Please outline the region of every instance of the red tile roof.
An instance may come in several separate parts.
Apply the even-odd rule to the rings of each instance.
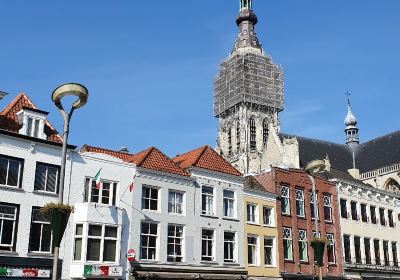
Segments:
[[[169,158],[159,150],[155,147],[151,147],[143,151],[136,154],[132,154],[115,151],[107,149],[85,145],[81,148],[81,152],[89,152],[105,154],[124,160],[126,162],[133,163],[137,166],[147,169],[169,173],[181,176],[189,177],[190,175],[176,164]]]
[[[17,113],[21,111],[23,107],[34,109],[38,109],[32,102],[24,93],[20,93],[0,114],[0,128],[5,130],[17,133],[19,132],[20,126],[18,120]],[[44,131],[47,137],[47,140],[59,143],[62,143],[62,138],[51,124],[46,120]]]
[[[86,145],[84,145],[80,150],[80,152],[89,152],[105,154],[115,157],[120,159],[125,160],[132,156],[133,156],[133,154],[121,152],[97,147]]]
[[[186,171],[181,168],[174,162],[159,150],[156,147],[152,147],[134,155],[127,159],[128,162],[134,163],[138,166],[144,168],[152,170],[160,171],[177,175],[188,177],[190,176]]]
[[[208,146],[204,146],[188,152],[182,155],[180,155],[172,159],[176,163],[182,168],[186,169],[192,167],[196,167],[227,174],[235,176],[242,176],[242,174],[219,154],[215,150]]]

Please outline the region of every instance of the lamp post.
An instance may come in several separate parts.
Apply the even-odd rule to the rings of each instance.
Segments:
[[[316,191],[316,185],[314,175],[320,173],[326,169],[326,165],[324,160],[314,160],[310,162],[304,168],[312,183],[312,190],[314,201],[314,213],[315,229],[317,237],[318,237],[319,232],[318,219],[317,214],[318,216],[318,205]],[[322,280],[322,266],[319,266],[319,279]],[[314,254],[316,251],[314,247],[314,249]]]
[[[69,83],[60,86],[55,89],[52,94],[52,100],[56,106],[59,110],[64,120],[63,133],[62,153],[61,164],[60,177],[59,190],[58,203],[63,205],[63,199],[65,179],[65,172],[67,152],[67,146],[69,131],[69,127],[71,118],[74,110],[78,109],[84,106],[87,102],[88,96],[89,94],[87,88],[80,84],[74,83]],[[54,251],[53,272],[52,279],[57,280],[58,268],[59,246],[55,246]],[[77,98],[70,108],[69,112],[65,110],[61,102],[62,98],[67,96],[74,96]]]

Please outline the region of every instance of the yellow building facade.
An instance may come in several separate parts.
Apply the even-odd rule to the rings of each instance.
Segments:
[[[260,280],[275,278],[280,278],[278,240],[276,200],[276,195],[263,190],[246,187],[244,190],[244,207],[245,211],[244,228],[245,235],[244,246],[245,259],[246,267],[248,271],[249,279]]]

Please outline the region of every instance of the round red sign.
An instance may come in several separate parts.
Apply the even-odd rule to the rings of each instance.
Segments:
[[[128,250],[127,254],[127,258],[129,262],[134,262],[136,259],[136,254],[135,250],[131,249],[129,250]]]

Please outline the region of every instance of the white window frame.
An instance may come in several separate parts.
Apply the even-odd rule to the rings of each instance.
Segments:
[[[324,218],[325,222],[329,222],[329,223],[333,221],[333,217],[332,202],[332,196],[328,194],[324,194],[323,197],[324,216]],[[329,210],[330,216],[330,220],[327,220],[326,217],[325,212],[325,208],[328,208]]]
[[[258,205],[253,203],[247,203],[246,209],[247,213],[246,219],[248,224],[257,224],[259,223],[258,212]]]
[[[14,214],[2,213],[0,211],[0,241],[2,240],[2,236],[4,229],[4,220],[13,221],[12,235],[11,244],[1,244],[0,242],[0,247],[2,247],[9,248],[9,252],[14,251],[14,246],[16,235],[16,225],[19,213],[19,208],[16,206],[12,205],[2,204],[0,202],[0,208],[2,207],[9,208],[13,208],[14,210]]]
[[[185,238],[184,239],[185,233],[185,227],[182,225],[172,224],[168,224],[167,233],[167,260],[168,262],[179,263],[184,263],[185,261],[184,250],[185,242],[184,244]],[[174,246],[174,251],[176,252],[177,245],[181,247],[181,255],[170,255],[168,251],[169,244]],[[174,227],[174,236],[170,236],[169,233],[169,227]],[[182,230],[182,235],[179,237],[177,234],[177,229],[179,228],[183,229]],[[181,261],[174,261],[168,260],[169,257],[177,259],[177,258],[181,258]],[[172,240],[173,238],[173,242],[169,242],[170,237]],[[179,241],[178,243],[175,241]]]
[[[318,194],[317,192],[315,193],[317,201],[316,205],[315,206],[314,196],[313,192],[311,190],[310,195],[310,210],[312,210],[311,207],[312,204],[314,208],[315,207],[316,207],[316,212],[317,216],[315,217],[312,217],[314,214],[315,213],[311,213],[311,217],[312,220],[316,220],[314,219],[317,218],[318,221],[319,219],[319,209],[318,198]],[[314,212],[313,210],[312,212]]]
[[[269,206],[263,206],[263,225],[266,226],[271,227],[275,226],[275,217],[274,208]],[[270,210],[269,223],[266,223],[266,217],[265,212],[267,209]]]
[[[226,218],[236,218],[236,192],[232,190],[227,189],[223,189],[223,216]],[[225,192],[229,192],[233,194],[233,198],[225,196]],[[228,210],[228,215],[225,215],[225,209],[230,209],[232,210],[230,211]],[[231,206],[231,208],[228,207]],[[226,207],[227,205],[227,208]]]
[[[48,251],[41,251],[41,249],[43,241],[43,227],[46,225],[50,226],[50,221],[45,221],[45,217],[43,220],[39,220],[35,221],[34,219],[35,217],[35,213],[33,212],[39,212],[40,210],[40,208],[32,208],[31,223],[31,229],[29,239],[29,244],[28,249],[30,253],[47,254],[53,253],[52,252],[52,250],[53,234],[51,230],[50,246],[50,250]],[[40,226],[40,236],[38,241],[39,243],[39,250],[37,251],[30,251],[31,239],[31,235],[33,231],[33,224],[39,224]],[[41,214],[36,214],[39,215]]]
[[[304,191],[305,190],[296,188],[295,192],[296,196],[296,213],[297,217],[301,217],[304,218],[305,216],[305,202]],[[301,208],[303,213],[297,214],[298,209],[299,205]]]
[[[180,215],[185,215],[185,193],[181,191],[173,190],[169,190],[168,195],[168,212],[169,214]],[[181,203],[177,202],[177,197],[178,195],[182,196],[182,201]],[[179,206],[180,208],[180,214],[177,210]]]
[[[225,231],[224,234],[224,263],[230,263],[228,264],[237,263],[237,233],[235,232],[229,231]],[[233,256],[230,256],[233,258],[227,259],[225,257],[225,246],[227,243],[231,246],[233,247]],[[229,233],[227,234],[233,234],[233,240],[229,240],[225,239],[225,234]]]
[[[281,186],[281,200],[283,200],[287,201],[288,212],[285,212],[283,208],[282,210],[281,208],[282,214],[286,215],[290,215],[291,214],[291,210],[290,193],[290,188],[287,186]]]
[[[83,251],[87,251],[85,250],[84,249],[85,231],[85,225],[82,223],[77,223],[75,224],[74,225],[74,236],[73,241],[74,239],[73,247],[72,258],[73,262],[82,262],[86,257],[87,256],[83,256]],[[81,240],[81,246],[79,254],[79,259],[75,259],[75,255],[77,251],[76,248],[76,240],[79,239]],[[82,234],[77,234],[77,227],[80,226],[82,227]]]
[[[204,262],[214,262],[215,260],[215,233],[216,233],[215,229],[203,228],[201,232],[201,261]],[[203,255],[203,242],[206,242],[207,246],[209,241],[211,241],[211,256],[210,254],[206,255]],[[206,239],[203,234],[203,231],[208,231],[212,232],[212,238],[209,238],[207,235]],[[208,245],[207,248],[206,252],[210,253],[209,250]],[[210,258],[210,260],[207,259]]]
[[[333,247],[333,254],[334,260],[333,262],[329,262],[329,264],[336,264],[336,246],[335,241],[334,234],[328,233],[326,233],[326,237],[328,241],[327,248],[327,253],[328,251],[328,247]],[[363,240],[365,240],[364,238]],[[329,260],[329,257],[328,258]]]
[[[85,180],[85,194],[84,201],[88,203],[94,203],[104,205],[114,206],[118,206],[119,202],[118,199],[119,183],[114,181],[108,180],[100,180],[100,187],[98,190],[98,201],[93,201],[93,189],[97,187],[95,187],[96,182],[95,182],[94,178],[86,177]],[[109,194],[108,201],[109,199],[108,204],[104,204],[103,201],[103,187],[105,183],[110,184]],[[114,195],[116,196],[114,199]]]
[[[160,196],[161,193],[159,188],[152,186],[147,185],[143,185],[142,188],[141,203],[142,205],[141,209],[146,211],[159,212],[161,207],[160,206],[161,197]],[[151,207],[151,203],[152,201],[156,201],[157,203],[157,209],[150,209]],[[156,191],[157,193],[157,199],[150,198],[153,191]],[[149,189],[150,191],[150,195],[149,197],[145,197],[145,189]],[[145,204],[144,202],[145,200],[149,201],[149,209],[147,208],[145,208]]]
[[[11,157],[4,155],[0,155],[0,159],[8,161],[7,162],[7,168],[6,173],[5,184],[0,184],[0,186],[3,186],[13,188],[21,188],[22,170],[24,162],[24,160],[22,159]],[[8,183],[10,167],[10,161],[18,162],[19,164],[17,181],[17,185],[16,186],[10,185]]]
[[[213,216],[215,216],[215,188],[210,186],[205,186],[202,186],[201,192],[202,191],[201,199],[202,215]],[[207,189],[211,189],[212,191],[212,193],[206,192],[204,192],[205,187]],[[203,209],[203,200],[205,200],[205,209]],[[210,208],[208,207],[210,202],[211,202],[211,206]]]
[[[142,221],[141,223],[140,236],[140,258],[141,260],[150,261],[156,261],[158,260],[159,246],[159,228],[160,228],[158,223],[151,222],[147,221]],[[148,245],[149,241],[149,239],[147,239],[147,246],[144,246],[144,244],[142,244],[142,237],[144,237],[144,236],[148,238],[156,238],[156,243],[155,241],[156,246],[155,248]],[[144,258],[143,259],[142,252],[142,248],[146,248],[147,252],[147,256],[149,256],[149,248],[151,249],[155,249],[154,259]],[[150,233],[150,226],[152,225],[156,225],[157,227],[157,234],[154,234],[156,235]],[[143,224],[145,224],[145,223],[149,224],[149,232],[147,233],[143,233]]]
[[[254,263],[250,263],[248,257],[247,260],[248,266],[251,267],[259,266],[260,264],[260,255],[259,257],[260,247],[259,236],[251,234],[250,233],[247,237],[247,250],[250,250],[250,246],[253,250],[254,248],[254,254],[255,260],[254,258]],[[256,242],[256,244],[249,244],[249,238],[254,238]],[[248,254],[249,256],[249,251]]]
[[[288,241],[290,246],[291,251],[290,256],[292,258],[284,258],[285,261],[292,261],[294,260],[293,243],[293,238],[292,229],[290,228],[283,228],[283,239],[284,243],[283,245],[285,244],[285,239],[287,243]],[[285,253],[285,246],[283,246],[283,247]]]
[[[57,194],[59,190],[60,172],[60,166],[50,164],[41,162],[37,162],[36,164],[35,177],[34,188],[35,192],[41,192],[46,193]],[[36,178],[38,170],[38,166],[41,166],[46,168],[46,172],[45,177],[46,177],[45,182],[45,188],[44,190],[38,189],[36,189]],[[54,192],[48,190],[48,170],[49,168],[53,168],[57,169],[56,177],[55,188]]]
[[[298,232],[299,251],[299,261],[302,262],[308,262],[309,260],[308,251],[308,247],[307,232],[308,231],[299,229]],[[305,247],[304,249],[305,251],[305,259],[301,259],[300,252],[300,243],[301,243],[306,246]]]
[[[276,267],[276,237],[270,236],[264,236],[264,263],[265,267]],[[272,253],[272,264],[266,264],[266,260],[265,256],[266,248],[270,248]],[[266,244],[266,240],[272,240],[272,246]]]

